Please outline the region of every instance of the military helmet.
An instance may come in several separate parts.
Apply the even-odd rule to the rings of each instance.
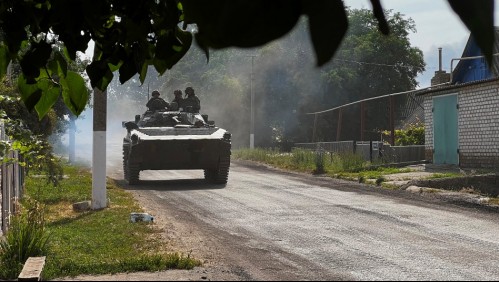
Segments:
[[[153,97],[160,96],[160,95],[159,91],[155,90],[152,92],[152,95]]]
[[[186,95],[190,96],[190,95],[194,94],[194,89],[192,87],[188,86],[189,87],[186,87],[185,91]]]

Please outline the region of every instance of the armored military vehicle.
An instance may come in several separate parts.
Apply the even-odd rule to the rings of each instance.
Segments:
[[[127,133],[123,140],[123,163],[124,177],[130,185],[139,183],[139,176],[141,170],[169,170],[204,169],[204,177],[209,183],[227,184],[230,164],[231,146],[231,134],[224,129],[217,127],[213,121],[209,121],[207,115],[185,111],[174,111],[166,110],[147,111],[141,115],[136,115],[134,121],[122,122],[122,126],[127,129]]]

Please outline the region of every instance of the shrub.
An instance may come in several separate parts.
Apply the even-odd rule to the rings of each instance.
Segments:
[[[365,176],[361,175],[359,175],[358,180],[359,183],[365,183],[366,181]]]
[[[425,139],[425,128],[423,122],[417,121],[418,122],[411,123],[406,125],[405,129],[395,130],[395,145],[399,146],[414,145],[424,145]],[[390,131],[383,131],[383,136],[390,136]]]
[[[320,174],[325,172],[325,154],[324,150],[320,149],[316,151],[315,152],[315,168],[314,173],[316,174]]]
[[[48,235],[45,230],[45,225],[43,209],[39,203],[34,201],[27,201],[28,207],[26,211],[17,213],[11,218],[11,224],[4,240],[0,241],[0,279],[13,279],[17,278],[21,271],[24,264],[29,257],[41,256],[47,254],[47,249]]]
[[[382,182],[384,182],[386,180],[383,176],[379,176],[376,180],[376,185],[380,186]]]

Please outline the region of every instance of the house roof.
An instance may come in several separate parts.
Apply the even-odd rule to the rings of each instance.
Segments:
[[[452,84],[442,85],[434,87],[431,87],[421,90],[415,94],[417,96],[426,95],[437,92],[457,89],[473,85],[480,84],[488,82],[497,81],[499,81],[499,77],[495,77],[487,79],[486,79],[467,82],[468,83]]]
[[[419,96],[429,94],[436,92],[450,90],[468,86],[492,81],[499,80],[499,56],[493,56],[492,66],[489,68],[490,72],[490,76],[485,78],[471,81],[461,81],[464,74],[472,68],[473,60],[460,60],[452,72],[452,81],[448,84],[433,86],[418,92],[414,95]],[[483,54],[471,34],[470,35],[463,51],[461,58],[482,56]],[[499,54],[499,27],[495,27],[495,38],[493,50],[493,54]]]
[[[463,76],[471,67],[476,61],[470,60],[460,60],[452,72],[452,84],[460,83],[460,81]],[[473,57],[480,56],[484,56],[477,44],[472,35],[470,35],[463,51],[461,58]],[[493,56],[493,65],[489,68],[491,75],[495,77],[499,76],[499,56]],[[495,27],[495,34],[494,39],[493,54],[499,54],[499,27]]]

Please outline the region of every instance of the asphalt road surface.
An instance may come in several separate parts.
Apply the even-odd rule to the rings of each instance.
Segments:
[[[223,186],[204,183],[202,171],[143,171],[140,185],[130,186],[123,181],[120,165],[108,169],[110,175],[136,196],[147,210],[164,223],[166,237],[184,240],[183,245],[191,250],[194,256],[203,257],[206,263],[233,275],[232,280],[499,280],[499,212],[471,205],[465,206],[435,197],[423,196],[402,191],[392,191],[362,184],[323,177],[291,173],[245,162],[232,161],[228,184]],[[177,229],[166,230],[171,222],[175,222]]]

